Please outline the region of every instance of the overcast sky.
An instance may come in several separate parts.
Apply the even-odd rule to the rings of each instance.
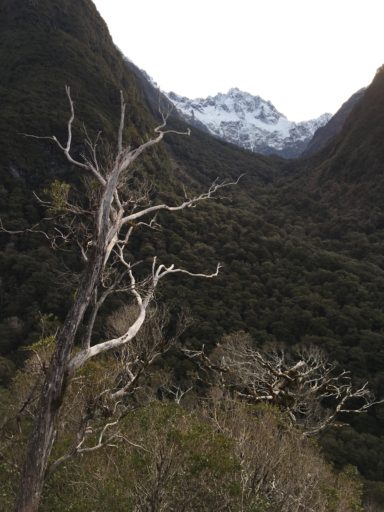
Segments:
[[[384,0],[116,0],[93,0],[108,25],[115,43],[127,57],[151,76],[164,91],[172,91],[191,98],[209,96],[236,87],[269,100],[290,119],[297,121],[316,117],[325,112],[334,113],[349,96],[362,87],[370,83],[378,67],[384,63]]]

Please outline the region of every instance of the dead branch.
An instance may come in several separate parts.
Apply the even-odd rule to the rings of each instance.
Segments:
[[[286,412],[293,423],[301,428],[305,435],[316,435],[333,423],[341,413],[362,414],[375,404],[383,403],[384,400],[376,401],[366,383],[356,388],[349,373],[345,371],[336,371],[336,364],[328,362],[324,354],[318,348],[302,349],[290,354],[276,350],[262,352],[255,349],[249,337],[243,333],[226,337],[218,346],[209,358],[203,350],[199,352],[183,351],[187,356],[198,361],[200,366],[214,376],[217,384],[234,396],[252,403],[266,402],[277,406]]]

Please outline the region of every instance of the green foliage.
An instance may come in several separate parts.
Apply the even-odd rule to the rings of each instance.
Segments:
[[[71,188],[70,184],[54,180],[49,187],[44,190],[45,193],[49,198],[51,205],[49,211],[54,214],[57,213],[61,213],[65,208],[67,206],[69,193]]]
[[[171,509],[197,510],[208,511],[221,509],[225,504],[235,510],[266,512],[270,510],[283,510],[272,497],[273,492],[268,499],[264,493],[268,488],[267,482],[259,487],[259,493],[244,494],[245,467],[240,454],[241,447],[258,458],[254,463],[273,467],[274,459],[269,462],[267,453],[255,453],[251,438],[245,447],[241,437],[224,422],[222,433],[218,433],[212,424],[201,416],[197,410],[191,413],[174,404],[154,402],[148,406],[129,415],[125,420],[126,430],[131,447],[120,446],[109,455],[118,471],[101,463],[108,454],[102,453],[80,462],[80,467],[70,464],[65,473],[58,474],[49,484],[52,492],[45,500],[47,510],[53,506],[49,496],[54,497],[56,484],[61,486],[58,496],[61,503],[61,510],[75,502],[77,507],[82,506],[84,510],[134,510],[146,510],[152,500],[158,505],[164,502]],[[317,477],[326,479],[328,491],[321,496],[327,511],[357,511],[354,505],[359,503],[359,490],[345,474],[342,483],[333,484],[333,475],[316,456],[316,451],[305,442],[300,449],[313,459],[310,464],[320,464],[323,472]],[[63,477],[85,482],[91,480],[98,482],[96,495],[81,485],[74,498],[72,485],[70,494],[61,487]],[[287,436],[287,443],[279,454],[282,466],[274,472],[286,473],[284,457],[289,457],[291,466],[296,464],[294,453],[284,452],[292,442],[292,451],[298,438],[292,433]],[[278,429],[283,426],[268,408],[257,413],[260,426],[266,421],[266,428]],[[240,408],[238,420],[245,422],[243,428],[252,430],[252,414],[244,416]],[[287,488],[278,490],[283,493],[298,492],[288,477]],[[256,427],[259,436],[267,435],[265,429]],[[277,444],[281,442],[271,434],[269,442]],[[333,509],[328,497],[331,493],[333,497]],[[103,467],[102,472],[95,471],[94,467]],[[266,441],[262,438],[255,439],[256,443]],[[285,439],[281,433],[280,440]]]
[[[302,509],[320,512],[356,512],[360,510],[361,486],[355,472],[348,468],[341,472],[336,472],[322,459],[316,446],[288,427],[280,413],[269,407],[250,407],[222,400],[220,404],[195,404],[192,411],[174,403],[154,401],[128,413],[119,424],[120,437],[108,446],[67,461],[47,479],[41,511],[126,512],[156,510],[182,510],[186,512],[222,510],[249,512],[288,512],[300,502]],[[14,489],[18,475],[12,464],[22,456],[25,423],[20,416],[18,439],[11,445],[5,435],[0,436],[2,459],[0,505],[4,510],[11,509]],[[15,391],[24,393],[25,382],[20,374],[13,388],[13,401],[9,394],[0,407],[8,413],[15,405]],[[59,433],[59,441],[56,448],[57,454],[68,449],[67,439]],[[7,424],[8,435],[12,424]]]

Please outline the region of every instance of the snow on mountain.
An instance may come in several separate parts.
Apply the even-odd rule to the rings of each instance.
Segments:
[[[276,154],[289,158],[298,156],[303,152],[316,130],[327,123],[332,115],[324,114],[316,119],[297,123],[290,121],[274,107],[272,103],[261,98],[235,88],[231,88],[227,94],[220,93],[213,97],[193,99],[179,96],[173,92],[167,94],[168,98],[175,106],[180,115],[191,124],[207,130],[211,134],[252,151],[267,154]]]

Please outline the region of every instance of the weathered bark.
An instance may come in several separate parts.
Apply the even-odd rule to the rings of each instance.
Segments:
[[[56,431],[56,421],[65,392],[69,377],[67,373],[68,363],[74,343],[75,337],[89,303],[100,274],[104,257],[104,250],[100,247],[96,247],[92,256],[89,260],[74,303],[66,318],[62,329],[58,337],[56,347],[43,387],[34,428],[28,447],[26,458],[22,473],[16,507],[16,512],[37,512],[44,482],[44,478]]]

